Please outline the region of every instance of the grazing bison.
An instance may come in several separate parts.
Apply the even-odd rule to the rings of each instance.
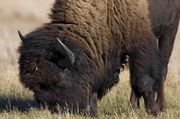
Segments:
[[[97,100],[102,98],[103,95],[114,85],[118,82],[118,72],[120,71],[120,67],[125,61],[125,55],[129,56],[131,79],[133,90],[136,94],[143,96],[147,111],[155,115],[159,108],[154,99],[154,95],[156,92],[160,92],[162,79],[161,77],[162,65],[160,61],[159,50],[157,46],[157,40],[151,29],[148,6],[148,0],[95,0],[91,1],[79,0],[56,0],[51,12],[51,22],[26,35],[25,37],[19,32],[22,43],[19,49],[20,55],[19,63],[20,67],[20,79],[24,86],[34,91],[34,96],[38,102],[46,106],[53,111],[67,111],[85,113],[93,116],[97,115]]]
[[[165,0],[149,0],[149,7],[151,24],[152,30],[158,40],[158,47],[160,51],[161,60],[162,64],[162,71],[161,76],[160,89],[157,96],[157,100],[156,101],[159,106],[160,111],[163,111],[165,108],[164,89],[164,82],[166,78],[167,72],[167,68],[169,60],[173,47],[174,42],[178,27],[180,16],[180,1],[178,0],[171,0],[173,1]],[[135,108],[139,108],[139,98],[142,96],[137,94],[134,89],[133,89],[131,93],[131,103],[134,109]],[[131,81],[133,80],[132,78]]]

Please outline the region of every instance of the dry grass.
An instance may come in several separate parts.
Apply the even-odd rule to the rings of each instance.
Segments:
[[[91,118],[68,114],[64,115],[58,114],[52,114],[47,110],[41,110],[33,99],[33,93],[29,91],[22,86],[19,81],[18,72],[18,63],[17,65],[18,56],[17,49],[20,43],[17,33],[18,29],[25,33],[31,31],[35,28],[43,23],[48,21],[47,13],[53,1],[49,0],[16,0],[14,4],[11,0],[0,0],[0,63],[0,118],[3,119],[54,119],[78,119]],[[136,112],[135,112],[129,108],[129,104],[130,87],[128,82],[129,80],[129,75],[127,70],[121,74],[121,80],[119,84],[111,90],[111,92],[106,96],[98,103],[99,111],[99,117],[97,118],[104,119],[108,118],[117,119],[136,119],[140,118],[146,119],[155,117],[148,116],[143,108]],[[166,84],[166,93],[167,107],[167,111],[159,115],[157,118],[168,119],[176,119],[180,118],[180,58],[179,54],[180,48],[180,30],[177,36],[174,50],[169,66],[169,71]]]

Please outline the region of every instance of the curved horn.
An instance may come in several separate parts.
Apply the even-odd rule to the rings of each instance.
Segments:
[[[18,33],[21,40],[24,41],[25,39],[25,38],[18,29]]]
[[[56,38],[65,51],[66,52],[71,63],[72,65],[74,63],[75,59],[75,57],[72,51],[66,46],[65,47],[65,43],[64,45],[59,38]]]

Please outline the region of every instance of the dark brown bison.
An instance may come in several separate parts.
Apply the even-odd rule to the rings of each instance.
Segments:
[[[161,81],[162,81],[159,86],[160,86],[160,89],[157,95],[157,99],[156,101],[159,106],[159,110],[162,111],[165,109],[164,89],[164,82],[166,78],[167,72],[167,68],[169,60],[170,57],[172,52],[173,46],[177,31],[179,23],[180,15],[180,1],[178,0],[170,0],[172,1],[166,0],[149,0],[149,7],[151,24],[152,30],[153,32],[156,36],[158,40],[158,47],[160,51],[160,53],[162,65]],[[134,89],[132,87],[131,98],[131,103],[134,109],[135,108],[139,108],[139,98],[142,96],[137,93],[136,93]],[[133,81],[133,79],[130,80]]]
[[[19,34],[22,40],[22,44],[19,49],[20,55],[19,63],[20,67],[20,80],[25,86],[34,91],[34,95],[37,101],[46,106],[53,111],[65,111],[78,112],[93,115],[97,115],[97,100],[102,98],[103,95],[114,85],[118,82],[118,72],[120,71],[120,67],[125,60],[125,56],[128,55],[130,64],[131,82],[134,93],[143,96],[147,111],[156,115],[159,107],[154,99],[155,92],[161,92],[161,83],[163,79],[161,77],[162,65],[156,38],[151,29],[148,6],[148,0],[113,0],[103,1],[96,0],[92,1],[76,0],[56,0],[51,12],[51,22],[26,35],[24,38],[19,31]]]

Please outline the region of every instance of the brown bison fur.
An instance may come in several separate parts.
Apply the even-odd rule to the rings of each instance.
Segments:
[[[144,0],[97,0],[93,1],[75,0],[56,0],[53,9],[52,7],[51,22],[28,34],[24,37],[20,35],[22,40],[22,44],[19,49],[20,55],[19,63],[20,67],[20,80],[25,86],[34,91],[35,99],[53,111],[63,111],[69,109],[69,111],[89,114],[93,116],[97,115],[97,99],[101,99],[104,94],[115,84],[118,82],[117,75],[113,75],[118,71],[124,60],[125,55],[129,56],[131,79],[132,88],[137,95],[143,96],[147,111],[155,115],[158,111],[159,107],[154,99],[155,92],[159,92],[162,78],[161,77],[161,63],[156,38],[151,30],[151,26],[148,9],[148,1]],[[68,48],[75,56],[75,61],[70,63],[64,50]],[[56,38],[60,39],[67,47],[65,48],[60,45]]]
[[[169,59],[171,55],[173,47],[174,42],[179,24],[180,14],[180,1],[178,0],[170,0],[172,1],[166,0],[149,0],[149,7],[151,24],[152,30],[153,32],[156,36],[158,40],[158,47],[160,51],[161,59],[162,63],[162,67],[161,80],[160,89],[157,96],[157,102],[161,111],[164,111],[165,107],[164,90],[164,82],[166,78]],[[138,96],[132,89],[131,98],[131,103],[134,108],[139,108],[139,100],[140,96]]]

